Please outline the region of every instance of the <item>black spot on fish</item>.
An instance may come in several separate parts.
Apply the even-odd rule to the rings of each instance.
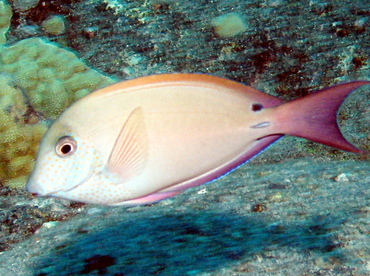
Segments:
[[[252,105],[252,111],[257,112],[255,111],[259,111],[263,109],[263,105],[259,103],[255,103],[253,104]]]

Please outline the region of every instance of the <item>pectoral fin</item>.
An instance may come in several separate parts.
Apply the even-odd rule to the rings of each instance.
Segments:
[[[132,111],[121,130],[116,140],[107,164],[107,169],[111,172],[113,172],[126,181],[142,173],[145,167],[148,156],[148,150],[149,148],[145,123],[144,116],[142,109],[139,107]]]

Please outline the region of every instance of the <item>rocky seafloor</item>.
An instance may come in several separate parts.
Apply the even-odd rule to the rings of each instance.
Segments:
[[[111,207],[89,206],[80,214],[67,220],[46,223],[24,242],[12,245],[10,249],[0,254],[0,275],[214,275],[370,275],[370,191],[369,163],[360,161],[339,161],[310,158],[300,158],[272,164],[246,165],[225,177],[211,184],[192,189],[176,197],[153,205],[126,207]],[[66,208],[57,200],[48,199],[48,204],[52,204],[55,212]],[[31,207],[46,204],[44,198],[27,202]]]
[[[370,163],[368,154],[358,155],[345,153],[288,136],[277,143],[260,156],[225,177],[207,185],[192,189],[179,196],[151,205],[127,207],[111,207],[91,206],[48,198],[35,198],[23,191],[4,187],[0,188],[0,215],[1,221],[0,244],[0,275],[247,275],[370,275]],[[25,11],[14,13],[7,43],[13,43],[28,37],[41,36],[74,50],[88,64],[115,78],[126,79],[150,74],[168,72],[200,72],[223,76],[246,83],[287,100],[305,95],[315,90],[344,81],[363,79],[370,80],[369,58],[370,54],[370,4],[365,1],[191,1],[40,1],[38,6]],[[362,149],[370,150],[370,134],[369,89],[364,87],[349,98],[339,116],[343,133]],[[230,12],[238,13],[247,25],[246,32],[230,37],[219,37],[210,23],[211,19]],[[55,36],[46,35],[38,26],[51,14],[64,15],[67,23],[66,33]]]

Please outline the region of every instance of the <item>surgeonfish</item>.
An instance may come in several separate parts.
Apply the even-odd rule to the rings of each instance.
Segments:
[[[246,162],[283,136],[290,135],[301,137],[339,149],[357,153],[364,152],[343,138],[337,123],[337,112],[344,99],[353,91],[365,85],[370,85],[370,81],[358,81],[337,85],[286,103],[279,99],[237,82],[223,78],[202,74],[161,74],[121,82],[96,91],[76,102],[63,113],[50,127],[42,140],[34,169],[27,184],[27,191],[42,196],[52,196],[86,203],[111,205],[151,203],[174,196],[189,188],[209,182],[222,176]]]

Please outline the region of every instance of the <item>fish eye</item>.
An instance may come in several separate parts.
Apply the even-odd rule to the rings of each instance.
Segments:
[[[263,109],[263,105],[259,103],[253,103],[252,106],[252,111],[255,111],[253,112],[259,111]]]
[[[56,144],[55,149],[56,154],[61,157],[67,157],[74,154],[77,149],[77,142],[70,136],[64,136],[60,138],[59,139]]]

